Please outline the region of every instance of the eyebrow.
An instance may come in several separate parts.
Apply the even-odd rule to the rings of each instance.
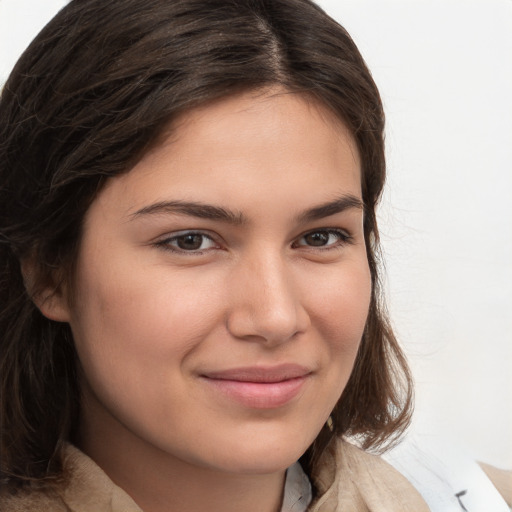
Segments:
[[[234,225],[242,225],[248,223],[248,219],[242,212],[229,210],[222,207],[197,202],[174,200],[170,201],[162,201],[142,208],[130,215],[131,219],[149,215],[175,214],[184,215],[199,218],[219,221]],[[364,210],[363,202],[358,197],[348,194],[340,197],[332,201],[314,207],[303,212],[298,215],[296,220],[300,223],[305,223],[317,220],[337,214],[349,209],[359,209]]]
[[[157,214],[178,214],[200,218],[220,221],[236,225],[240,225],[246,223],[246,219],[241,212],[236,212],[220,207],[197,202],[175,200],[171,201],[163,201],[141,208],[131,215],[132,218],[146,215]]]
[[[364,205],[361,199],[351,194],[346,194],[334,200],[309,209],[302,213],[298,217],[298,221],[304,223],[322,219],[350,209],[359,209],[364,211]]]

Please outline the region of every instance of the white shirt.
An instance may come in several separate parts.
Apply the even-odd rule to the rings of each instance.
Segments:
[[[287,470],[285,484],[283,502],[281,512],[305,512],[312,499],[312,491],[310,482],[307,476],[303,470],[299,462],[297,462]]]

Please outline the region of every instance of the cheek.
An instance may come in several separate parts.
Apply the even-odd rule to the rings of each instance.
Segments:
[[[320,379],[322,383],[321,391],[317,392],[311,411],[311,419],[320,419],[317,426],[319,430],[339,400],[351,375],[364,330],[371,298],[371,278],[366,259],[362,257],[349,262],[345,261],[336,269],[319,268],[308,287],[308,296],[311,300],[310,309],[311,323],[317,337],[322,342],[317,344],[317,357],[322,361]],[[311,284],[316,281],[316,287]]]
[[[324,276],[316,276],[317,287],[309,286],[309,292],[312,302],[315,306],[311,307],[313,324],[318,326],[324,339],[329,340],[332,351],[348,352],[347,355],[356,352],[364,330],[371,298],[371,278],[369,269],[365,258],[351,262],[347,262],[341,270],[321,270]]]
[[[82,273],[80,296],[72,328],[83,377],[82,388],[86,396],[84,417],[95,418],[97,410],[91,403],[101,403],[100,410],[106,411],[124,425],[150,439],[158,424],[179,428],[174,411],[188,411],[190,396],[190,379],[187,363],[191,361],[215,322],[216,314],[201,296],[210,297],[211,304],[212,295],[201,293],[206,284],[192,287],[178,275],[174,275],[172,284],[163,277],[166,273],[158,272],[159,279],[141,270],[126,273],[120,270],[104,268],[100,273]]]
[[[193,287],[177,274],[167,281],[164,272],[146,272],[140,268],[125,268],[121,265],[111,268],[93,263],[80,271],[77,287],[80,294],[72,318],[71,325],[80,361],[87,379],[93,387],[117,389],[122,393],[133,386],[142,391],[156,381],[161,384],[170,380],[169,374],[178,374],[188,355],[193,352],[215,321],[216,312],[212,308],[212,293],[203,293],[209,285],[200,281]]]

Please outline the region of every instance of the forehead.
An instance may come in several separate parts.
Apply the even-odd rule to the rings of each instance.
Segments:
[[[318,100],[309,94],[294,92],[276,86],[264,89],[252,90],[214,100],[183,113],[174,120],[160,139],[161,143],[155,149],[166,143],[171,143],[179,137],[184,138],[190,135],[196,136],[200,133],[204,142],[208,140],[221,139],[224,133],[235,130],[242,141],[245,134],[250,138],[257,133],[259,139],[265,132],[269,139],[275,137],[285,128],[289,135],[304,135],[313,124],[321,126],[323,137],[328,131],[332,138],[343,143],[348,139],[355,149],[356,145],[352,135],[340,117]],[[308,132],[309,137],[314,141],[316,132]]]
[[[310,196],[312,201],[323,202],[346,193],[360,197],[360,159],[355,141],[341,120],[325,107],[307,96],[275,89],[265,91],[249,92],[224,98],[181,114],[168,129],[163,140],[144,156],[134,168],[126,174],[112,180],[106,188],[116,188],[116,202],[124,204],[129,214],[144,206],[147,201],[167,200],[171,198],[223,204],[228,202],[240,210],[254,203],[281,201],[283,205]]]

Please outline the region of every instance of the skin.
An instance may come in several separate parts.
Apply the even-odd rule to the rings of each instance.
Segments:
[[[129,172],[108,182],[87,212],[71,298],[64,291],[41,305],[44,315],[71,325],[81,365],[83,398],[79,446],[146,511],[279,511],[286,468],[296,461],[313,441],[341,395],[351,372],[367,316],[371,287],[363,230],[359,156],[353,139],[343,124],[321,106],[299,95],[274,90],[231,96],[185,114],[174,124],[170,137],[149,153]],[[291,363],[307,370],[295,393],[282,404],[275,402],[272,393],[235,400],[205,375],[241,367],[268,369]],[[197,209],[161,207],[161,202],[190,202],[211,205],[230,212],[229,218],[199,218]],[[336,207],[305,219],[304,212],[337,201]]]

